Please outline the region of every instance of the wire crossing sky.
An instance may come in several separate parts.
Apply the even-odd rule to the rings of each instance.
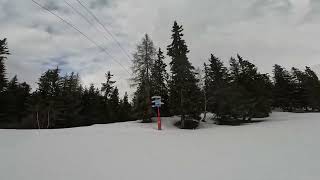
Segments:
[[[103,24],[96,15],[87,8],[80,0],[75,0],[93,17],[97,22],[98,22],[105,31],[106,32],[107,32],[116,43],[119,47],[124,53],[128,58],[130,63],[131,63],[132,58],[127,51],[128,50],[125,50],[117,39],[113,34],[106,26],[106,25]]]
[[[81,31],[75,26],[68,21],[64,19],[60,16],[53,12],[49,9],[43,6],[37,2],[33,0],[31,1],[33,2],[43,9],[47,11],[58,18],[72,28],[82,35],[84,37],[93,44],[97,46],[97,48],[101,50],[103,52],[104,52],[116,62],[130,75],[132,74],[120,63],[120,62],[113,58],[113,56],[104,48],[98,44],[94,41],[88,36]]]

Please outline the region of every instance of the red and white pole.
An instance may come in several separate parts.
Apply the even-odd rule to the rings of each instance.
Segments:
[[[160,112],[160,108],[159,107],[157,108],[158,112],[158,121],[157,119],[158,125],[158,130],[159,130],[163,129],[161,127],[161,123]]]

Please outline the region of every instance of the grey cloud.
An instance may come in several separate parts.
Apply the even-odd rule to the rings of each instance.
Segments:
[[[304,20],[304,22],[308,23],[309,22],[319,22],[320,12],[320,1],[318,0],[310,0],[310,10],[308,14],[306,16]]]
[[[250,15],[253,18],[260,18],[266,16],[278,15],[279,16],[286,16],[293,12],[292,11],[293,6],[290,0],[256,0],[252,5],[249,10],[248,13],[250,19]]]
[[[97,8],[99,9],[104,8],[110,6],[111,3],[110,0],[95,0],[90,3],[90,8],[94,9]]]
[[[44,7],[50,10],[56,11],[60,9],[60,7],[57,2],[58,1],[54,1],[50,0],[51,1],[47,1],[44,3]]]
[[[178,20],[184,27],[185,38],[190,50],[189,58],[195,66],[201,66],[213,51],[227,63],[229,57],[238,53],[257,64],[260,70],[264,72],[271,72],[272,65],[276,63],[289,67],[293,66],[302,67],[308,65],[319,64],[320,49],[316,38],[320,30],[319,19],[320,4],[318,0],[311,0],[310,21],[306,24],[287,23],[295,20],[295,0],[204,0],[200,2],[192,0],[92,0],[86,1],[82,0],[94,12],[130,53],[134,52],[136,43],[139,42],[144,33],[149,33],[157,46],[164,49],[170,42],[170,29],[174,20]],[[70,71],[79,72],[83,83],[87,85],[93,83],[99,86],[104,79],[104,73],[109,70],[113,72],[121,91],[134,91],[129,88],[128,74],[115,62],[109,56],[102,52],[78,33],[47,12],[38,7],[30,1],[12,0],[0,0],[0,25],[1,38],[8,37],[9,47],[12,53],[7,62],[9,77],[18,74],[20,80],[29,82],[35,87],[35,83],[40,75],[49,67],[58,65],[63,68],[63,72]],[[108,40],[104,39],[103,34],[97,31],[76,14],[61,0],[38,0],[57,13],[71,22],[95,41],[108,49],[111,55],[127,68],[131,67],[126,57],[108,35]],[[82,12],[86,12],[73,0],[67,0]],[[171,60],[167,56],[166,63]]]

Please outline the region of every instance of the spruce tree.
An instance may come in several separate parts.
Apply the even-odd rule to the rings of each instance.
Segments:
[[[164,62],[164,58],[165,58],[162,51],[161,52],[161,48],[160,47],[157,53],[157,58],[155,61],[151,70],[151,79],[152,89],[151,87],[152,96],[161,96],[162,100],[162,101],[164,104],[161,108],[161,113],[164,117],[165,116],[169,115],[169,104],[168,97],[169,99],[168,90],[168,78],[169,76],[166,70],[166,66],[167,66]]]
[[[113,83],[114,85],[115,81],[112,80],[112,78],[114,75],[110,73],[112,72],[108,71],[106,75],[105,73],[106,81],[107,82],[103,83],[102,84],[101,90],[104,95],[105,99],[108,100],[110,98],[111,94],[114,89]]]
[[[224,66],[222,61],[218,58],[212,54],[211,55],[208,66],[205,63],[205,89],[208,103],[207,104],[208,108],[206,109],[211,112],[216,114],[219,118],[222,116],[222,112],[220,112],[222,103],[223,99],[219,97],[221,97],[222,89],[225,89],[229,84],[229,76],[227,68]]]
[[[64,119],[65,123],[59,126],[61,127],[70,127],[81,126],[82,118],[80,115],[81,109],[82,111],[81,100],[82,92],[81,92],[79,75],[73,72],[69,75],[65,75],[62,79],[62,87],[61,94],[62,95],[57,98],[60,109],[62,111],[60,115],[62,120],[63,119]]]
[[[110,118],[112,122],[117,122],[119,117],[119,100],[120,102],[119,96],[119,92],[117,87],[115,87],[110,97],[110,111],[111,115]]]
[[[13,122],[17,122],[19,119],[19,115],[17,111],[18,111],[18,102],[19,96],[18,98],[19,86],[17,76],[14,76],[9,82],[7,88],[6,98],[8,99],[7,103],[7,107],[6,112],[8,121]]]
[[[115,88],[114,85],[115,81],[112,80],[113,76],[109,70],[106,75],[106,82],[102,84],[101,90],[104,95],[104,108],[105,122],[110,122],[114,121],[113,117],[112,117],[114,113],[111,111],[113,111],[112,106],[110,103],[111,96]]]
[[[5,37],[2,41],[0,38],[0,92],[3,92],[5,89],[7,85],[6,70],[5,66],[5,62],[4,62],[9,54],[10,54],[8,49],[7,42],[6,38]]]
[[[81,112],[82,116],[84,116],[85,120],[84,121],[86,125],[98,124],[107,123],[105,119],[105,115],[104,113],[105,109],[103,97],[101,97],[99,89],[95,88],[93,84],[91,84],[88,90],[87,87],[84,91],[82,98],[82,106],[83,108]]]
[[[6,39],[1,40],[0,38],[0,123],[7,120],[7,116],[6,118],[7,112],[7,102],[9,101],[6,96],[6,92],[5,92],[7,85],[8,82],[7,81],[5,64],[5,60],[10,53],[9,52]]]
[[[242,110],[241,116],[243,120],[250,120],[254,117],[264,117],[268,116],[271,111],[271,100],[272,100],[270,91],[272,87],[271,82],[267,74],[262,74],[258,72],[256,66],[247,60],[244,60],[240,55],[236,55],[238,60],[231,59],[230,65],[231,77],[233,85],[238,87],[239,91],[242,95],[239,101],[242,102],[240,106],[241,112]]]
[[[294,109],[294,111],[304,112],[309,111],[314,111],[319,110],[320,83],[316,73],[311,70],[310,67],[306,67],[305,71],[304,72],[296,68],[292,68],[292,84],[293,90],[291,94],[292,94],[291,100],[292,98],[292,109]]]
[[[70,127],[68,120],[65,115],[67,111],[65,104],[65,99],[63,95],[66,84],[63,77],[61,77],[59,73],[60,71],[59,67],[54,69],[49,69],[39,78],[38,87],[37,89],[28,100],[28,110],[29,116],[25,120],[26,123],[36,125],[32,127],[41,128],[59,128]]]
[[[26,83],[19,83],[18,80],[17,76],[14,76],[8,83],[8,85],[6,93],[6,98],[8,99],[6,109],[6,116],[9,124],[10,123],[17,124],[21,122],[21,120],[26,112],[26,105],[27,99],[29,96],[30,90],[30,86]]]
[[[230,59],[230,67],[229,72],[227,69],[219,59],[213,55],[211,56],[209,65],[205,65],[206,76],[205,78],[208,97],[209,110],[215,114],[217,123],[234,125],[249,121],[254,117],[264,117],[268,116],[271,110],[271,91],[272,85],[268,75],[259,73],[255,65],[244,59],[239,55],[237,55],[237,59],[233,58]]]
[[[132,111],[132,107],[130,103],[129,102],[128,95],[126,91],[125,94],[123,98],[120,102],[119,115],[119,121],[128,121],[132,120],[132,114],[131,116]]]
[[[173,114],[181,114],[181,127],[186,129],[185,124],[186,116],[200,120],[199,116],[201,109],[201,93],[199,88],[197,85],[197,80],[194,72],[194,68],[189,61],[187,55],[189,51],[187,46],[185,40],[183,40],[183,27],[181,26],[175,21],[172,30],[172,37],[171,35],[172,42],[167,48],[168,52],[168,56],[170,56],[172,60],[170,63],[172,76],[171,79],[169,91],[170,97],[170,108]]]
[[[320,109],[320,82],[318,77],[314,71],[309,67],[306,67],[304,74],[306,76],[304,85],[306,90],[306,96],[305,94],[307,105],[308,103],[308,107],[311,108],[311,111],[319,111]]]
[[[273,91],[273,107],[276,108],[280,108],[285,111],[292,111],[293,92],[294,90],[291,74],[284,68],[279,65],[275,64],[277,65],[274,65],[273,76],[273,82],[274,86]]]
[[[307,100],[307,94],[306,96],[307,90],[305,86],[306,78],[306,77],[303,71],[300,70],[294,67],[292,69],[292,79],[293,91],[291,92],[292,94],[292,106],[295,111],[305,111],[308,109]]]

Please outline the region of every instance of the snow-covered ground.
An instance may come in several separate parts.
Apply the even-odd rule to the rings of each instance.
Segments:
[[[276,112],[264,122],[233,127],[229,126],[218,126],[211,124],[203,124],[203,128],[196,130],[183,130],[177,129],[172,126],[174,119],[170,118],[164,118],[164,131],[156,131],[156,124],[142,124],[135,122],[130,122],[69,129],[53,130],[0,130],[0,180],[196,180],[320,180],[320,114],[293,114]]]

